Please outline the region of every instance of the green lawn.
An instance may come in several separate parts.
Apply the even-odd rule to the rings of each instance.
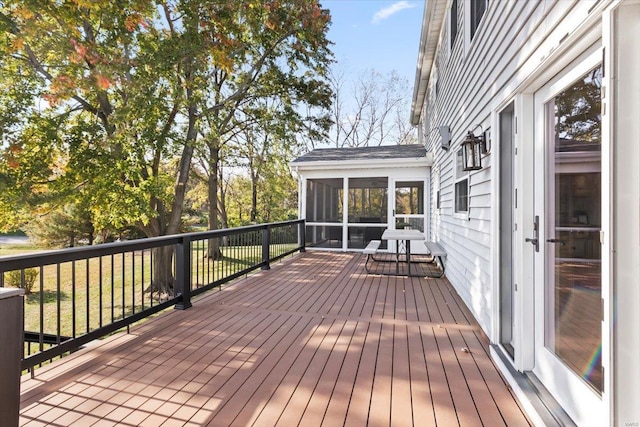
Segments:
[[[150,251],[137,251],[133,253],[120,254],[44,267],[38,275],[32,293],[25,298],[25,331],[40,332],[40,303],[42,299],[43,324],[42,328],[45,333],[54,334],[59,330],[61,335],[68,336],[81,335],[97,328],[129,315],[162,300],[163,296],[153,295],[147,291],[151,282],[151,260]],[[206,242],[202,242],[192,250],[192,277],[193,289],[231,275],[261,260],[261,246],[235,246],[222,248],[223,260],[214,262],[206,257]],[[295,244],[272,245],[272,256],[284,253],[296,247]],[[19,254],[20,249],[16,247],[3,247],[1,255]],[[22,253],[35,250],[21,246]],[[56,315],[59,306],[60,316]]]
[[[43,249],[32,245],[20,244],[5,244],[0,246],[0,257],[5,256],[10,256],[23,254],[32,252],[43,251]]]

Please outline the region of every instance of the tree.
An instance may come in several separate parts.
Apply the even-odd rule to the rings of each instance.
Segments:
[[[193,45],[185,43],[198,31],[198,23],[185,2],[162,5],[167,23],[160,22],[155,2],[142,0],[116,2],[102,1],[90,2],[78,0],[71,2],[6,1],[0,10],[1,47],[4,61],[0,84],[5,88],[15,83],[28,90],[20,94],[10,92],[2,98],[0,113],[3,129],[11,148],[2,171],[19,194],[26,196],[27,208],[63,206],[78,188],[90,195],[92,220],[99,226],[121,226],[134,223],[150,237],[179,232],[184,190],[196,137],[196,97],[193,90],[197,63]],[[161,249],[157,255],[154,288],[169,293],[173,280],[170,269],[171,249]],[[175,16],[181,16],[181,35],[166,32],[166,26],[175,22]],[[178,167],[169,171],[165,165],[177,155]],[[37,171],[31,166],[33,157],[37,158]]]
[[[298,132],[302,130],[320,135],[327,123],[326,117],[312,117],[301,114],[305,105],[310,112],[313,108],[327,109],[331,101],[331,92],[325,80],[331,58],[329,42],[326,38],[329,21],[328,11],[322,9],[316,0],[288,0],[276,2],[247,2],[240,7],[234,2],[210,2],[208,11],[215,17],[226,17],[224,38],[218,33],[212,35],[214,41],[234,47],[233,55],[215,63],[209,68],[208,78],[202,81],[208,95],[204,102],[208,105],[202,111],[202,125],[200,129],[203,143],[197,154],[200,159],[200,166],[206,175],[209,191],[209,230],[219,229],[219,170],[225,145],[238,133],[260,121],[264,121],[264,100],[274,100],[281,110],[276,119],[286,121],[287,132]],[[211,239],[208,246],[208,256],[214,259],[221,257],[218,239]]]
[[[75,247],[80,240],[86,240],[91,246],[95,237],[95,230],[89,212],[85,209],[86,207],[79,204],[69,204],[55,210],[45,215],[39,217],[29,223],[26,229],[27,235],[39,245],[50,247]]]
[[[332,130],[331,143],[337,148],[344,147],[377,146],[385,144],[409,144],[417,142],[416,130],[408,124],[409,92],[408,82],[403,80],[394,70],[385,76],[374,70],[368,70],[358,75],[352,82],[348,81],[346,72],[339,68],[332,71],[330,77],[334,98],[332,109],[332,120],[334,124]]]
[[[90,195],[91,220],[97,227],[137,225],[148,237],[179,233],[192,156],[200,135],[210,148],[215,188],[217,155],[223,135],[231,131],[235,112],[250,93],[260,94],[255,85],[269,86],[279,64],[287,64],[300,85],[311,85],[296,67],[306,66],[311,72],[322,71],[309,57],[329,55],[324,38],[329,15],[313,0],[218,2],[199,0],[152,1],[148,0],[48,2],[9,0],[0,5],[0,55],[3,59],[0,74],[0,120],[4,149],[0,163],[0,182],[11,190],[0,194],[0,222],[5,228],[28,220],[42,207],[64,206],[70,196],[79,189]],[[154,290],[169,293],[172,289],[171,259],[173,248],[160,248],[154,257]]]
[[[286,219],[290,211],[289,207],[297,205],[290,201],[291,195],[297,192],[296,183],[289,170],[288,163],[294,157],[298,150],[298,142],[295,133],[286,129],[287,119],[278,117],[278,107],[268,111],[263,112],[261,121],[245,128],[240,133],[236,135],[229,148],[236,160],[236,164],[244,169],[247,173],[250,185],[250,200],[249,221],[253,223],[258,222],[267,222]]]

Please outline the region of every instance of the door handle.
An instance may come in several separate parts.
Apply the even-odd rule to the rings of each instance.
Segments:
[[[566,245],[566,244],[563,240],[555,239],[547,239],[546,241],[550,243],[558,244],[562,246]]]
[[[539,217],[537,214],[534,219],[534,225],[533,223],[534,233],[534,237],[532,238],[525,238],[525,242],[527,242],[532,243],[534,247],[536,252],[539,252]]]

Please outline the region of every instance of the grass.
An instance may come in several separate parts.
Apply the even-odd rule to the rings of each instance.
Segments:
[[[42,267],[37,278],[32,293],[25,298],[25,330],[63,336],[78,336],[128,316],[161,301],[162,296],[148,292],[151,282],[151,251],[137,251]],[[231,246],[222,248],[223,259],[215,262],[205,256],[207,251],[206,240],[192,248],[192,287],[196,288],[229,276],[259,262],[262,256],[262,246]],[[19,244],[11,247],[4,245],[0,255],[15,255],[39,249]],[[296,244],[280,244],[271,246],[272,257],[296,248]],[[32,352],[37,350],[39,344],[31,344]]]
[[[43,249],[34,245],[28,244],[3,244],[0,248],[0,257],[5,256],[12,256],[17,255],[34,252],[43,251]]]

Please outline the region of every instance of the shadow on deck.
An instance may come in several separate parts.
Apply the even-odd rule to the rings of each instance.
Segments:
[[[488,341],[447,280],[373,275],[365,273],[363,255],[310,252],[294,257],[218,291],[202,295],[187,311],[169,311],[124,333],[119,333],[37,371],[34,379],[23,377],[20,425],[112,425],[135,426],[185,425],[192,426],[294,426],[376,426],[529,425],[527,418],[488,355]]]

